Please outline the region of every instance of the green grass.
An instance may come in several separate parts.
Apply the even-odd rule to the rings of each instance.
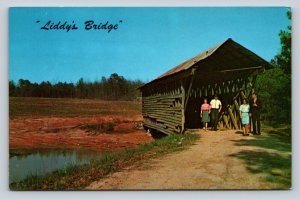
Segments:
[[[291,188],[291,168],[292,164],[291,151],[291,128],[289,124],[284,126],[274,128],[269,126],[263,126],[263,134],[260,136],[256,136],[255,139],[244,139],[237,141],[235,141],[237,146],[250,146],[257,147],[258,150],[244,150],[232,155],[233,156],[243,160],[246,164],[246,167],[248,171],[254,174],[264,176],[266,182],[272,182],[277,189],[287,189]]]
[[[194,134],[185,134],[183,135],[176,135],[168,136],[140,146],[136,148],[128,148],[119,152],[112,152],[104,154],[99,160],[91,162],[90,164],[77,166],[69,165],[52,173],[42,177],[38,176],[29,176],[24,180],[20,182],[10,184],[10,189],[13,190],[78,190],[82,189],[91,183],[104,177],[108,174],[114,172],[131,165],[141,163],[146,160],[164,155],[164,154],[182,150],[191,145],[198,139],[198,135]]]
[[[66,117],[84,116],[105,115],[133,115],[141,113],[141,104],[131,101],[106,101],[102,100],[80,99],[39,98],[21,97],[9,97],[9,118],[24,117]]]

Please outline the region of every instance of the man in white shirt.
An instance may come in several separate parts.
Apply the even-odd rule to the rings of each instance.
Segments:
[[[215,94],[213,99],[210,101],[211,115],[211,119],[213,130],[217,131],[217,127],[219,118],[219,113],[221,112],[222,104],[220,100],[219,101],[218,96],[219,95]]]

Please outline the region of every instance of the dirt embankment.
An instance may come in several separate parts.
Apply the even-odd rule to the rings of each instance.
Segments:
[[[61,148],[65,149],[72,148],[85,148],[95,150],[101,150],[120,149],[128,147],[133,147],[147,142],[151,142],[153,138],[145,133],[141,125],[142,118],[141,115],[136,115],[128,117],[116,115],[109,115],[111,116],[87,117],[50,117],[32,118],[20,117],[11,119],[9,124],[10,132],[9,141],[10,149],[30,149],[53,148]]]

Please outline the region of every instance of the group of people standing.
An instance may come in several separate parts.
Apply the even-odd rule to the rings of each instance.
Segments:
[[[251,121],[250,118],[252,118],[253,130],[252,134],[255,135],[259,135],[261,134],[260,129],[260,119],[261,101],[256,97],[258,96],[254,93],[253,93],[250,100],[249,104],[247,99],[243,99],[243,104],[239,106],[239,110],[241,121],[241,123],[243,127],[243,135],[245,136],[250,135],[250,130],[251,132],[250,125]],[[202,119],[203,125],[203,129],[207,130],[208,128],[208,123],[211,122],[212,129],[217,132],[217,127],[219,119],[219,112],[220,114],[222,108],[222,104],[220,100],[218,99],[218,95],[214,95],[214,99],[211,100],[209,104],[207,98],[205,98],[203,103],[201,106],[201,112],[200,116]]]
[[[206,131],[207,130],[208,124],[210,122],[210,118],[211,120],[212,127],[214,131],[217,131],[217,127],[219,118],[219,113],[220,113],[222,108],[222,104],[220,100],[218,99],[218,95],[215,95],[213,99],[209,102],[211,103],[209,105],[206,97],[204,100],[204,102],[201,106],[201,116],[203,124],[203,127]]]
[[[251,124],[250,118],[252,118],[253,130],[252,134],[255,135],[260,135],[261,133],[260,128],[261,130],[260,123],[260,112],[262,105],[260,100],[258,99],[256,94],[254,93],[253,93],[249,104],[247,99],[243,99],[243,103],[240,107],[240,115],[241,121],[243,128],[243,135],[246,136],[250,135],[250,130],[251,132],[250,126],[250,122]]]

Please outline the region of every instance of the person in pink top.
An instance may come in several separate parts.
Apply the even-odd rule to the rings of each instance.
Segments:
[[[207,99],[205,98],[204,97],[204,102],[201,106],[201,113],[200,117],[202,118],[203,125],[203,129],[205,129],[206,130],[208,126],[208,122],[210,122],[210,115],[209,117],[210,111],[210,104],[207,103]]]

